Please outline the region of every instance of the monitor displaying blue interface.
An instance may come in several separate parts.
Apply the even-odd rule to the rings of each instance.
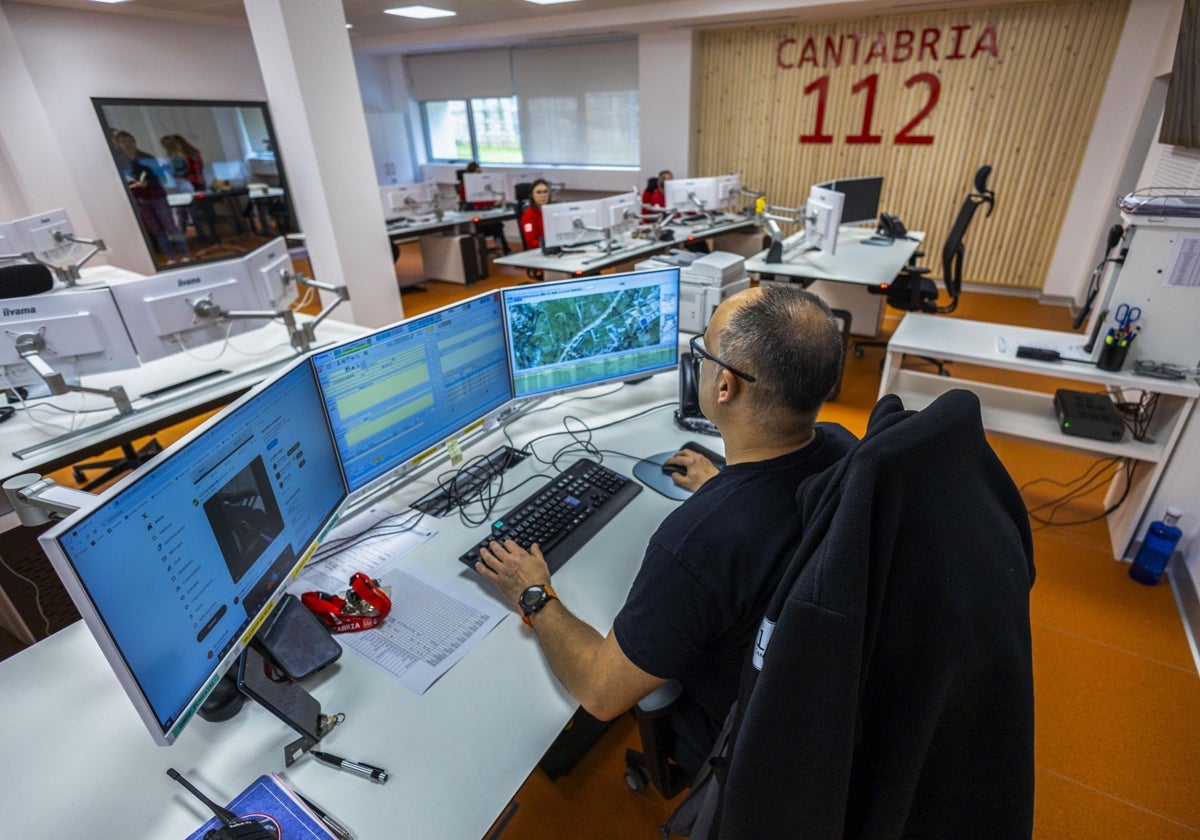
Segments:
[[[679,268],[672,267],[659,270],[599,276],[559,282],[512,287],[502,290],[509,355],[515,397],[522,398],[648,375],[677,366],[679,318]]]
[[[348,495],[310,362],[306,358],[229,408],[101,496],[94,507],[73,515],[39,539],[156,742],[172,743],[280,597],[294,570],[308,556]]]
[[[420,457],[440,443],[478,423],[489,413],[513,399],[506,360],[499,293],[491,293],[415,318],[317,354],[313,358],[325,407],[351,492]]]

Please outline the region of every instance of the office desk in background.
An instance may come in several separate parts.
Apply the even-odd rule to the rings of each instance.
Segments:
[[[353,830],[358,838],[476,838],[484,835],[574,713],[577,704],[553,676],[535,638],[509,607],[506,619],[422,696],[415,695],[379,668],[350,651],[305,684],[327,713],[344,712],[347,719],[322,741],[322,749],[389,769],[392,779],[383,786],[305,758],[285,771],[282,749],[296,734],[253,702],[225,724],[194,719],[172,747],[156,747],[81,621],[0,664],[0,705],[12,723],[0,745],[0,788],[6,795],[5,836],[121,837],[125,840],[183,838],[211,815],[164,773],[173,766],[218,801],[226,802],[262,773],[282,771],[287,781]],[[573,612],[604,631],[610,626],[635,576],[648,536],[677,503],[646,488],[554,576],[554,586]],[[596,399],[551,398],[549,408],[519,419],[508,428],[517,446],[562,427],[562,418],[570,414],[594,426],[677,400],[677,375],[669,372]],[[468,527],[453,517],[421,520],[440,533],[408,555],[427,570],[497,598],[492,587],[456,560],[489,526]],[[674,427],[669,406],[593,434],[600,447],[645,456],[675,448],[695,436]],[[381,504],[398,512],[432,488],[448,464],[407,485]],[[505,489],[546,469],[530,457],[505,475]],[[485,454],[506,441],[495,431],[466,449],[466,457]],[[540,485],[533,481],[502,499],[496,512],[501,515]],[[568,439],[564,436],[537,443],[536,451],[548,458]],[[605,464],[631,476],[633,460],[606,454]],[[607,393],[604,386],[577,396]],[[702,443],[720,449],[718,439]]]
[[[508,206],[468,211],[448,210],[441,213],[440,218],[433,214],[422,214],[411,217],[389,219],[387,229],[389,238],[396,244],[419,240],[422,254],[423,272],[417,277],[400,281],[402,287],[420,284],[429,279],[465,284],[488,276],[487,249],[479,235],[479,223],[500,222],[515,218],[515,212]]]
[[[847,310],[852,314],[852,333],[872,337],[876,335],[883,303],[883,296],[868,294],[864,288],[892,282],[918,248],[925,233],[910,231],[908,238],[893,240],[890,244],[878,245],[866,242],[875,234],[871,228],[846,228],[839,231],[835,253],[797,249],[785,253],[780,263],[767,263],[765,250],[746,260],[746,270],[764,280],[785,280],[801,283],[823,299],[832,307]],[[785,246],[797,242],[803,233],[797,233],[784,240]]]
[[[614,240],[615,249],[607,251],[601,246],[591,246],[554,255],[545,255],[538,249],[528,249],[495,259],[496,264],[543,271],[547,275],[546,279],[558,279],[599,273],[603,270],[633,262],[642,257],[677,247],[691,241],[704,240],[752,229],[755,223],[752,217],[731,215],[710,223],[686,225],[674,224],[665,227],[672,234],[670,239],[641,239],[623,236]]]

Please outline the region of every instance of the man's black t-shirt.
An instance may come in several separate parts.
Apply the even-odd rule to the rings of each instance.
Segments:
[[[801,450],[766,461],[728,465],[667,517],[653,535],[627,601],[614,621],[614,634],[624,654],[640,669],[657,677],[679,680],[684,693],[670,709],[676,736],[675,759],[693,774],[712,746],[737,692],[741,669],[768,600],[801,536],[794,498],[799,482],[838,461],[857,440],[839,424],[816,424],[814,440]]]

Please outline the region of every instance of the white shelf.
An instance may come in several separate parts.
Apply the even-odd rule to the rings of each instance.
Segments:
[[[984,427],[991,432],[1106,456],[1128,458],[1155,463],[1162,459],[1165,446],[1159,442],[1142,442],[1130,439],[1128,433],[1122,442],[1103,441],[1066,435],[1059,429],[1051,395],[973,381],[965,381],[912,370],[899,370],[892,378],[889,392],[897,394],[907,409],[923,409],[943,393],[958,388],[970,390],[980,397]]]

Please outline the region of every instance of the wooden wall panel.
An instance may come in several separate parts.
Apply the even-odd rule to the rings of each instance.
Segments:
[[[812,183],[843,177],[885,175],[881,210],[900,216],[909,228],[927,231],[927,261],[939,272],[941,245],[980,164],[994,166],[989,186],[998,194],[992,217],[977,216],[968,234],[965,279],[972,283],[1041,289],[1128,8],[1128,0],[1098,0],[942,11],[854,20],[751,27],[706,32],[701,35],[696,176],[738,172],[746,186],[766,191],[771,205],[798,206]],[[896,135],[928,106],[934,85],[938,99],[909,134],[929,137],[929,142],[900,143]],[[823,132],[817,132],[821,84],[826,85]],[[869,124],[864,127],[871,76],[875,93]],[[851,142],[856,135],[879,137],[877,142]],[[828,143],[800,138],[820,133],[828,136]]]

